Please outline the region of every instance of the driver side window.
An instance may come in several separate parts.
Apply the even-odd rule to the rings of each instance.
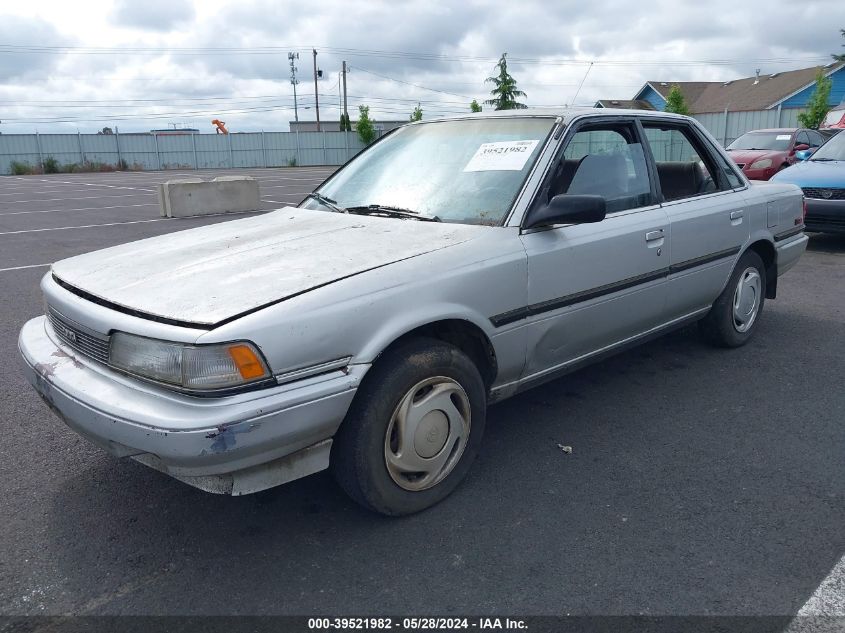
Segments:
[[[557,159],[538,201],[544,204],[557,195],[571,194],[582,195],[599,195],[605,198],[607,214],[648,205],[651,201],[651,188],[643,149],[631,124],[607,123],[580,128],[570,139]]]

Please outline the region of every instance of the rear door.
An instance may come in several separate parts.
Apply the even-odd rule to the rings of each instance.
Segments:
[[[657,170],[662,206],[669,218],[669,266],[667,312],[670,319],[680,318],[709,307],[720,293],[730,274],[742,246],[749,237],[750,219],[747,215],[740,189],[746,187],[729,166],[723,164],[724,158],[714,153],[708,141],[699,135],[691,123],[685,121],[644,118],[642,123]]]
[[[607,205],[607,217],[602,222],[576,225],[562,225],[523,232],[521,237],[528,256],[529,278],[529,304],[519,311],[503,316],[503,320],[523,323],[527,328],[528,355],[524,379],[537,378],[602,349],[651,329],[662,321],[666,298],[665,273],[667,268],[668,224],[666,214],[656,202],[639,130],[634,119],[613,118],[600,120],[587,119],[568,133],[533,204],[542,205],[556,195],[565,193],[603,195]]]

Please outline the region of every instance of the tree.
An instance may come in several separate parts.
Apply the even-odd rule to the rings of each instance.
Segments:
[[[410,122],[421,121],[423,117],[423,111],[419,103],[418,104],[413,111],[410,117]]]
[[[482,108],[474,98],[470,104],[470,111],[473,113],[478,113],[482,112]]]
[[[837,61],[845,61],[845,54],[833,54],[832,57]],[[845,29],[840,29],[841,33],[842,36],[845,37]],[[845,47],[845,43],[841,46]]]
[[[351,131],[352,129],[350,120],[348,114],[342,113],[340,117],[340,131]]]
[[[678,85],[673,85],[668,93],[664,110],[667,112],[685,115],[690,115],[690,112],[685,100],[683,93]]]
[[[499,71],[498,75],[489,77],[485,81],[485,83],[491,83],[495,86],[491,91],[492,98],[484,101],[485,104],[492,105],[497,110],[523,109],[527,107],[526,105],[517,101],[517,98],[527,96],[524,92],[518,89],[516,80],[508,73],[506,57],[507,53],[503,53],[499,61],[495,67]]]
[[[816,80],[816,87],[807,104],[807,111],[799,113],[798,117],[798,121],[801,126],[806,128],[817,129],[824,120],[830,108],[829,102],[832,85],[832,80],[826,77],[822,68],[817,71]]]
[[[112,129],[109,127],[104,127],[102,130],[97,132],[97,134],[102,135],[112,135],[113,133]]]
[[[359,117],[357,125],[357,132],[359,137],[364,144],[368,145],[374,141],[376,137],[376,131],[372,121],[369,116],[369,106],[359,105]]]

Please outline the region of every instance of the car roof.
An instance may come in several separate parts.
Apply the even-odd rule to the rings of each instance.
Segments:
[[[438,121],[486,118],[503,118],[536,117],[562,118],[566,120],[570,120],[576,117],[586,115],[616,116],[623,117],[638,116],[636,117],[675,118],[687,121],[690,117],[665,112],[628,109],[581,107],[548,106],[550,107],[535,107],[522,109],[491,111],[486,111],[479,113],[469,113],[444,117],[417,122],[421,123]]]

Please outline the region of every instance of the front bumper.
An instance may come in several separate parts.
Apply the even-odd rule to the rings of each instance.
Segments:
[[[835,233],[845,233],[845,200],[826,200],[814,198],[805,198],[807,206],[807,213],[805,219],[806,230],[811,231]]]
[[[331,440],[346,413],[368,365],[358,365],[280,386],[219,398],[197,398],[176,393],[121,375],[61,344],[45,316],[26,322],[19,336],[19,348],[25,364],[25,375],[51,409],[73,430],[118,457],[130,457],[204,490],[235,495],[252,493],[327,468]]]

